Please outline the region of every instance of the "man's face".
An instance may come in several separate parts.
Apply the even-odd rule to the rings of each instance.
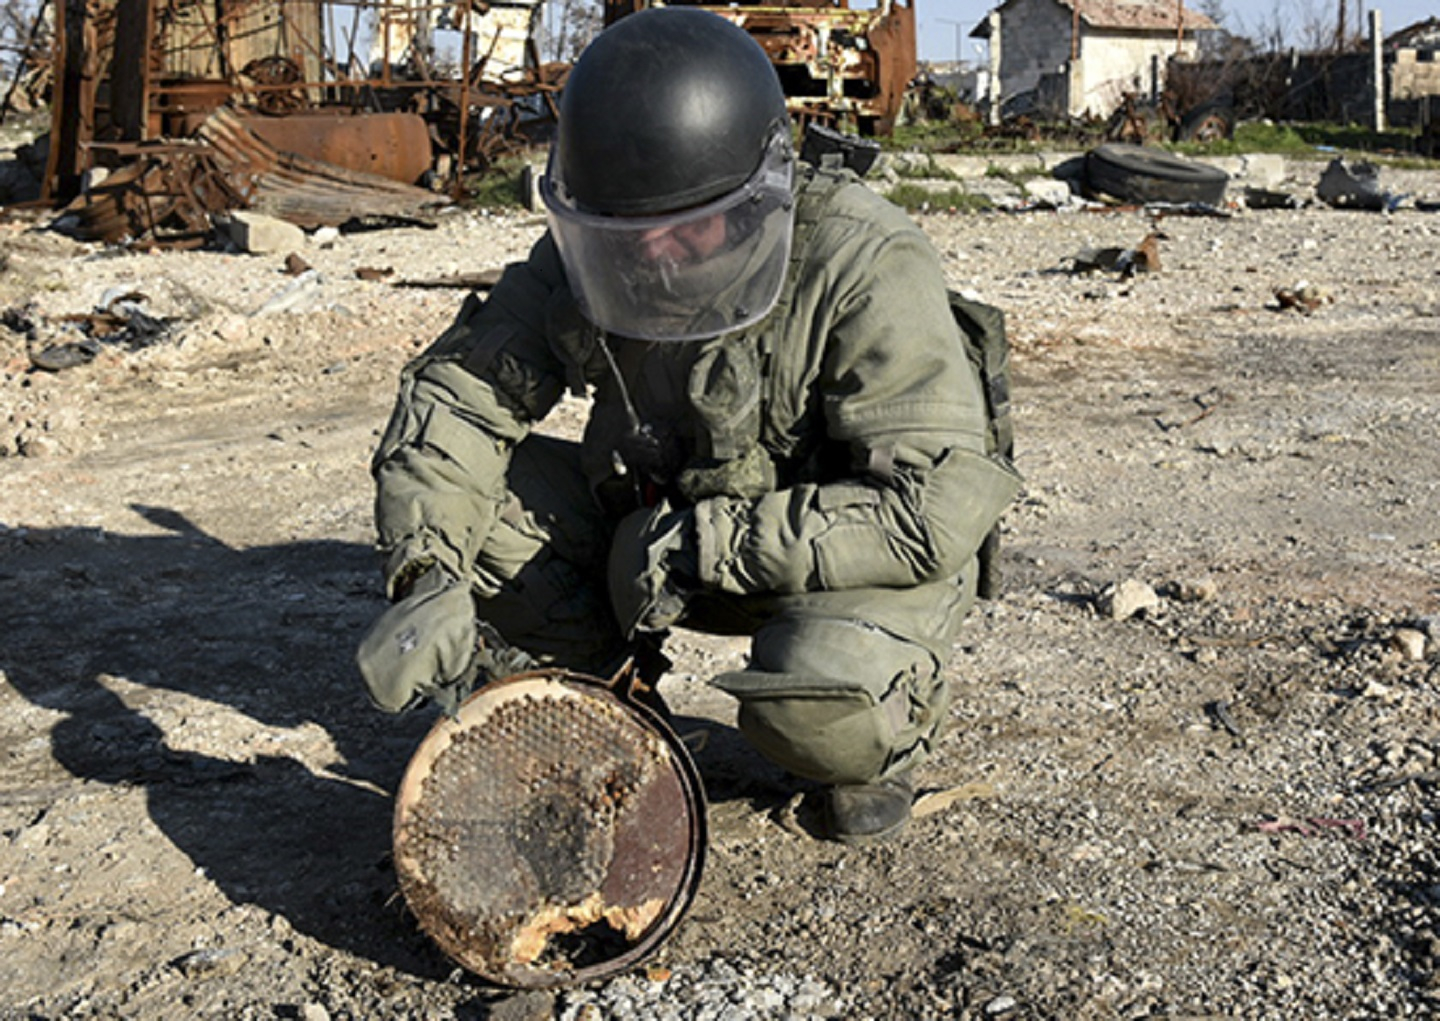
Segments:
[[[653,264],[683,266],[699,262],[718,250],[726,241],[726,218],[722,213],[696,221],[647,231],[638,238],[639,253],[644,259]]]

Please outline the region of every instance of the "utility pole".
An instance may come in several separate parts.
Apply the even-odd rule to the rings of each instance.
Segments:
[[[1383,43],[1381,10],[1377,8],[1370,11],[1370,45],[1372,61],[1371,74],[1373,104],[1372,125],[1377,132],[1384,132],[1387,127]]]

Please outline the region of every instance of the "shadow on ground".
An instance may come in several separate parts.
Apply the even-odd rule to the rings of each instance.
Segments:
[[[442,977],[451,968],[414,929],[396,902],[389,860],[390,798],[411,752],[429,725],[428,713],[392,720],[370,707],[352,665],[352,649],[381,604],[372,552],[359,544],[313,541],[247,549],[233,549],[169,510],[137,506],[136,510],[164,533],[130,536],[94,529],[18,530],[0,536],[0,588],[9,604],[0,667],[16,691],[34,704],[64,714],[49,733],[53,758],[80,780],[143,787],[152,821],[235,903],[250,903],[284,917],[295,929],[329,946],[423,977]],[[205,735],[215,753],[185,750],[160,723],[176,716],[161,692],[179,692],[235,711],[194,709],[215,724]],[[307,762],[305,754],[273,754],[290,729],[314,746],[317,723],[337,750],[333,762]],[[246,754],[259,733],[265,752]]]

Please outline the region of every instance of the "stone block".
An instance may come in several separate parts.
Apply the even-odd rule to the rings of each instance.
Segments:
[[[294,251],[304,246],[306,242],[305,234],[298,226],[283,220],[246,210],[237,210],[215,218],[215,224],[240,250],[252,254],[274,254]]]

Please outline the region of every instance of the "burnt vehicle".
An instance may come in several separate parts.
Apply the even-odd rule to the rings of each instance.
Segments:
[[[871,8],[851,8],[847,1],[803,0],[789,3],[685,4],[705,8],[741,26],[765,49],[780,78],[792,116],[802,124],[817,123],[869,136],[892,134],[908,88],[917,73],[916,17],[912,0],[880,0]],[[653,4],[643,0],[605,0],[603,23],[607,25]]]

